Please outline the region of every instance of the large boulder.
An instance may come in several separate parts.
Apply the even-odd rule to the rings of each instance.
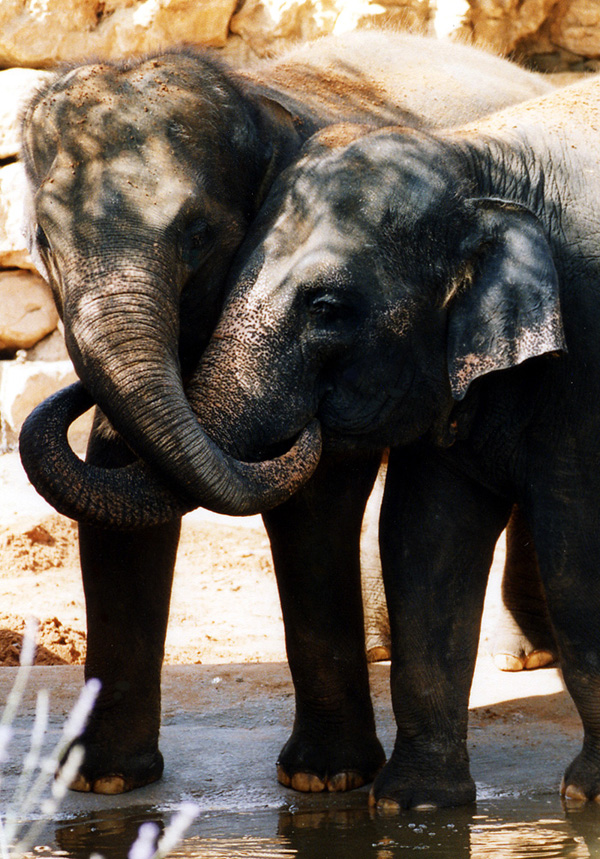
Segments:
[[[30,0],[4,0],[0,5],[0,64],[5,67],[14,66],[50,67],[60,61],[91,57],[113,58],[152,51],[171,45],[183,43],[223,46],[227,38],[230,19],[237,5],[236,0],[105,0],[45,0],[41,3]]]
[[[13,448],[17,445],[19,431],[28,414],[43,400],[59,389],[75,381],[77,378],[70,361],[29,361],[20,359],[11,361],[0,361],[0,450]],[[77,420],[69,430],[69,440],[76,451],[84,451],[91,424],[92,416],[91,410]]]
[[[22,349],[29,349],[55,330],[58,322],[58,316],[49,286],[40,276],[32,272],[16,269],[0,271],[0,352],[15,352]]]
[[[470,6],[460,33],[477,43],[487,45],[500,54],[511,55],[541,70],[549,71],[590,66],[590,61],[600,61],[600,3],[588,0],[504,0],[468,0]]]
[[[20,143],[19,138],[20,134],[19,121],[24,104],[31,96],[37,87],[49,76],[49,72],[25,68],[15,68],[0,71],[0,159],[4,160],[18,155]],[[0,16],[2,6],[0,3]]]
[[[26,188],[24,170],[21,162],[14,162],[0,168],[0,268],[19,268],[36,270],[29,256],[23,231],[24,221],[24,203]]]

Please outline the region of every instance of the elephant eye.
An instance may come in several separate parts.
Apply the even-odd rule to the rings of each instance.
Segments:
[[[193,268],[198,267],[212,247],[212,231],[208,224],[202,220],[197,220],[188,225],[185,231],[183,239],[181,252],[183,260],[186,264]]]
[[[344,302],[337,297],[329,293],[321,293],[309,297],[309,312],[316,323],[320,325],[332,325],[343,320],[347,319],[350,314],[350,307]]]
[[[189,242],[192,247],[200,247],[206,239],[208,232],[208,225],[204,222],[200,221],[193,224],[191,228],[189,228],[188,233]]]
[[[49,241],[45,232],[42,227],[38,223],[36,230],[35,237],[36,243],[39,249],[49,250],[50,246]]]

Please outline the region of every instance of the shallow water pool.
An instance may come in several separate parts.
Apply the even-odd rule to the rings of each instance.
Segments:
[[[580,859],[600,857],[600,807],[592,806],[579,809],[565,809],[557,797],[537,800],[504,797],[481,802],[469,808],[413,813],[407,812],[391,817],[374,815],[355,799],[347,806],[306,810],[291,808],[279,811],[256,811],[245,813],[203,813],[190,828],[184,842],[170,855],[202,859],[314,859],[388,859],[428,856],[444,859],[499,859]],[[37,854],[87,859],[93,851],[109,859],[125,857],[141,823],[152,819],[162,827],[172,816],[154,809],[138,809],[134,815],[120,812],[73,818],[57,822],[45,848],[38,848]]]

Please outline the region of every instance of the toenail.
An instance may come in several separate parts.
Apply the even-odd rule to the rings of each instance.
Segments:
[[[92,787],[89,781],[80,774],[78,774],[69,786],[71,790],[81,792],[91,792]]]
[[[277,778],[279,783],[286,787],[291,787],[291,780],[289,776],[283,768],[279,765],[277,765]]]
[[[321,792],[325,790],[325,783],[316,775],[309,773],[295,773],[291,780],[291,787],[296,790],[302,792]]]
[[[493,656],[494,664],[499,670],[509,672],[514,672],[523,670],[524,666],[523,660],[513,654],[505,653],[498,653]]]
[[[123,793],[126,791],[126,785],[123,777],[115,775],[116,776],[107,776],[96,779],[93,784],[93,791],[98,794],[109,795],[115,795]]]
[[[398,815],[401,809],[400,804],[393,800],[386,798],[382,798],[377,801],[377,811],[385,816],[394,816]]]

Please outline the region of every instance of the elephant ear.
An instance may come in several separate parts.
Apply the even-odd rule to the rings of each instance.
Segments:
[[[256,212],[262,205],[276,176],[290,163],[302,144],[302,140],[295,126],[294,118],[286,107],[274,99],[261,93],[256,98],[256,103],[259,110],[261,134],[265,142],[265,162],[262,181],[256,192],[254,202]]]
[[[463,242],[462,255],[470,271],[470,282],[451,299],[448,335],[448,367],[453,398],[462,401],[472,380],[491,372],[513,367],[532,357],[566,349],[559,298],[559,284],[551,249],[541,224],[535,215],[525,207],[490,197],[466,201],[473,226]]]

